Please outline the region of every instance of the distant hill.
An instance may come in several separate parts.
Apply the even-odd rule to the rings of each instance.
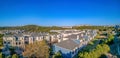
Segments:
[[[21,26],[11,27],[13,26],[9,27],[0,27],[0,30],[17,30],[15,29],[19,30],[23,30],[31,32],[49,32],[51,30],[59,30],[63,29],[61,30],[65,29],[65,28],[54,26],[49,27],[51,26],[44,26],[32,25],[24,25],[26,26]]]
[[[70,29],[72,28],[66,28],[55,26],[45,26],[31,25],[26,25],[24,26],[18,26],[14,27],[16,26],[12,27],[14,26],[8,27],[0,27],[0,30],[17,30],[15,29],[20,30],[25,30],[31,32],[49,32],[51,30],[59,30]],[[111,26],[73,26],[72,29],[80,29],[78,30],[85,29],[95,29],[104,30],[107,29],[105,30],[109,29],[113,30],[115,28]]]

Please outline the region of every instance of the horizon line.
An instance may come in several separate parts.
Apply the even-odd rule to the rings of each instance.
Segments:
[[[42,26],[47,27],[54,27],[52,26],[61,27],[66,27],[79,26],[111,26],[120,25],[120,24],[100,24],[102,25],[93,24],[95,25],[91,24],[85,24],[73,25],[70,26],[64,25],[59,26],[61,25],[45,25],[33,24],[25,24],[23,25],[12,25],[0,26],[1,27],[17,27],[30,25]]]

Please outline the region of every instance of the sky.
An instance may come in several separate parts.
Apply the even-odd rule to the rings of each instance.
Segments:
[[[105,25],[120,24],[120,0],[0,0],[0,26],[18,26],[32,24],[36,25],[49,26],[69,26],[85,24],[96,25]]]

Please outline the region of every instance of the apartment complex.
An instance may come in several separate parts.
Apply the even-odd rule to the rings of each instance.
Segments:
[[[9,55],[10,53],[8,49],[10,47],[14,47],[17,49],[15,50],[17,54],[22,54],[22,53],[24,49],[27,44],[34,43],[36,41],[40,41],[45,40],[49,43],[50,42],[56,42],[54,43],[53,44],[53,52],[55,53],[59,51],[61,51],[63,56],[63,57],[67,57],[71,58],[75,56],[73,55],[76,55],[79,50],[83,47],[87,45],[87,43],[95,37],[97,33],[96,34],[96,30],[82,30],[84,31],[73,29],[69,29],[71,30],[51,30],[51,32],[57,32],[57,34],[53,34],[45,33],[45,32],[43,33],[39,32],[41,33],[27,32],[28,33],[22,32],[9,35],[11,34],[5,34],[3,37],[3,42],[4,46],[3,51],[4,54]],[[69,55],[71,56],[68,56]]]

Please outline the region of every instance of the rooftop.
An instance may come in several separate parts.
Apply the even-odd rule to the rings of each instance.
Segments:
[[[71,50],[72,50],[80,45],[73,40],[66,40],[55,44],[57,46],[61,46],[59,47],[65,48]]]

